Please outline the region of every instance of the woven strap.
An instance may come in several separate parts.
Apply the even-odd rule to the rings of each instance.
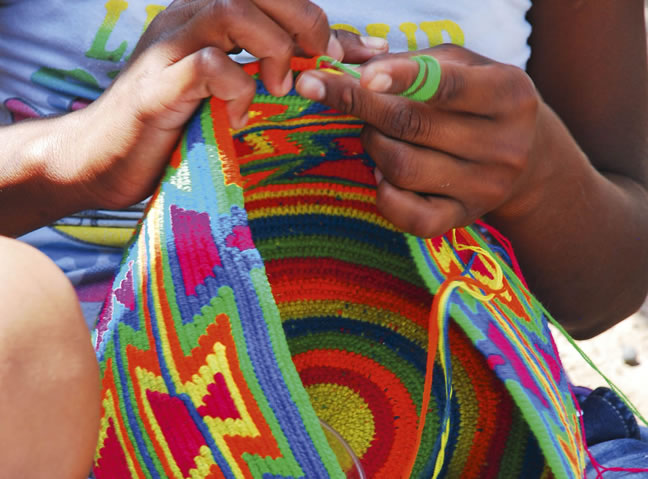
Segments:
[[[345,476],[318,423],[319,398],[333,398],[316,379],[329,370],[341,371],[338,391],[350,391],[349,378],[368,384],[377,411],[387,411],[390,422],[372,424],[398,442],[377,436],[367,443],[367,468],[380,462],[370,477],[391,477],[403,468],[402,459],[409,455],[419,409],[427,416],[423,445],[413,468],[420,477],[429,477],[439,466],[442,474],[480,477],[487,462],[469,463],[468,456],[488,458],[515,476],[530,477],[542,471],[542,457],[531,473],[506,455],[515,449],[528,460],[531,444],[505,428],[503,438],[479,446],[479,435],[465,437],[469,417],[475,417],[474,435],[496,430],[501,424],[487,423],[498,411],[481,414],[461,411],[467,395],[458,400],[458,379],[464,374],[469,391],[480,391],[484,405],[503,382],[525,418],[512,423],[529,423],[556,477],[579,477],[583,461],[582,444],[571,396],[540,307],[507,265],[494,255],[479,229],[471,227],[428,241],[400,234],[378,216],[371,202],[372,176],[357,141],[361,122],[299,97],[273,98],[260,85],[249,124],[242,132],[230,132],[223,103],[214,99],[204,104],[191,121],[119,271],[94,336],[102,373],[102,416],[99,445],[94,468],[96,479],[122,477],[341,477]],[[439,320],[446,380],[431,388],[440,410],[451,410],[449,440],[444,446],[435,413],[422,406],[423,390],[417,359],[425,356],[425,303],[420,300],[440,291],[447,279],[460,276],[478,281],[470,289],[493,288],[498,294],[484,303],[460,287],[450,291],[432,317]],[[300,287],[282,272],[292,270],[307,244],[318,244],[317,256],[305,255],[304,275],[335,266],[338,276],[356,289],[341,289],[337,281],[327,281],[328,289],[310,288],[308,301],[299,298]],[[494,385],[472,356],[477,350],[502,381]],[[321,313],[319,318],[300,317],[303,303]],[[496,271],[490,257],[495,258],[502,273],[501,288],[494,288]],[[449,322],[450,315],[462,326],[464,340]],[[295,69],[313,68],[315,62],[298,60]],[[284,223],[274,210],[282,208],[289,212]],[[340,350],[323,348],[330,337]],[[360,320],[375,314],[376,324]],[[337,291],[348,299],[335,302]],[[245,66],[254,75],[257,64]],[[398,406],[398,418],[388,410]]]

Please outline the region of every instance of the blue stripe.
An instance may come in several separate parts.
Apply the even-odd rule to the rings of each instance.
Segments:
[[[319,236],[343,239],[345,242],[352,241],[369,244],[378,249],[383,250],[395,256],[410,258],[410,252],[402,233],[388,230],[381,226],[370,223],[361,219],[356,219],[344,216],[335,217],[323,214],[302,214],[298,215],[287,215],[250,219],[250,227],[253,231],[255,242],[259,242],[277,239],[278,243],[281,238],[307,236]],[[312,251],[305,250],[305,257]]]

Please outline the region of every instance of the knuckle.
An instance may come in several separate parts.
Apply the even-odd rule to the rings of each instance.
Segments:
[[[293,39],[286,33],[279,35],[272,47],[272,51],[275,52],[273,56],[280,57],[291,57],[294,53],[295,49],[295,45]]]
[[[323,27],[328,27],[328,20],[326,15],[323,9],[317,5],[309,1],[305,1],[303,7],[303,12],[304,18],[307,23],[307,31],[312,30],[316,31]]]
[[[358,91],[353,86],[349,85],[345,85],[342,89],[338,98],[339,103],[335,106],[344,113],[351,114],[357,114],[356,109],[360,102],[358,96]]]
[[[447,52],[453,53],[454,52],[461,52],[465,49],[464,48],[452,43],[442,43],[432,48],[436,51]]]
[[[420,109],[410,106],[403,108],[403,105],[398,105],[393,108],[386,111],[386,122],[389,126],[390,133],[397,138],[408,139],[426,137],[429,132],[429,122],[426,121]]]
[[[193,68],[197,75],[204,74],[208,72],[221,71],[224,65],[224,58],[220,51],[214,47],[207,47],[198,51],[194,57]]]
[[[410,161],[410,157],[405,150],[405,148],[397,143],[389,148],[383,148],[381,156],[381,170],[387,179],[394,185],[402,188],[406,188],[413,184],[417,177],[418,173],[415,162]]]
[[[524,73],[518,83],[517,94],[519,100],[519,104],[522,109],[527,112],[534,115],[537,113],[539,106],[539,98],[535,86],[530,78]]]
[[[445,103],[450,102],[456,99],[460,92],[464,90],[465,84],[465,78],[452,69],[445,71],[435,96],[438,102]]]
[[[155,122],[156,118],[159,113],[159,109],[156,107],[160,106],[159,102],[154,102],[150,99],[146,98],[144,95],[140,95],[146,101],[140,101],[134,106],[133,117],[135,124],[142,124],[147,125]]]
[[[250,6],[247,1],[219,0],[215,1],[209,2],[207,6],[207,15],[211,18],[217,19],[221,25],[229,25],[249,15]]]
[[[514,66],[506,65],[507,73],[508,80],[502,83],[504,91],[502,96],[508,100],[509,109],[517,114],[522,113],[535,115],[539,107],[539,100],[536,88],[530,77],[522,70]]]
[[[439,226],[431,217],[432,215],[417,214],[410,219],[410,223],[407,229],[412,234],[418,237],[425,238],[431,238],[443,233],[443,231],[439,231]]]
[[[191,80],[186,83],[187,89],[193,89],[197,83],[203,81],[211,83],[215,80],[220,84],[224,84],[231,83],[233,73],[228,65],[229,59],[222,51],[215,47],[205,47],[191,56],[192,61],[190,65],[190,76]]]
[[[526,168],[530,151],[530,146],[520,141],[514,141],[499,145],[498,150],[498,159],[500,164],[504,166],[509,170],[516,173],[522,172]]]
[[[240,96],[251,102],[254,97],[256,93],[256,83],[250,76],[246,75],[245,76],[240,84]]]

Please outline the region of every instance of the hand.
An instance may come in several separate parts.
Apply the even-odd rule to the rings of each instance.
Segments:
[[[415,52],[377,57],[362,67],[359,81],[348,75],[334,75],[319,71],[304,72],[297,81],[297,90],[303,95],[366,121],[362,136],[364,148],[376,163],[377,207],[386,218],[403,230],[422,237],[435,237],[452,228],[469,224],[488,213],[516,215],[531,208],[544,184],[556,171],[549,158],[541,161],[536,151],[541,140],[540,99],[532,82],[522,70],[492,61],[459,47],[446,45],[418,52],[436,57],[442,68],[441,82],[434,97],[425,103],[416,102],[398,95],[412,84],[418,73],[418,64],[409,58]]]
[[[286,94],[292,88],[292,73],[289,68],[291,58],[296,52],[309,55],[324,54],[349,61],[366,61],[373,53],[386,51],[386,43],[376,50],[374,41],[363,41],[355,35],[332,33],[322,10],[308,0],[176,0],[154,20],[138,44],[130,62],[107,91],[86,109],[78,113],[85,137],[81,139],[85,154],[65,167],[72,169],[70,174],[82,178],[83,194],[89,199],[90,207],[120,208],[141,200],[151,193],[188,119],[203,98],[213,96],[226,101],[231,125],[236,128],[244,125],[247,119],[247,111],[255,93],[255,81],[226,53],[244,49],[260,59],[260,76],[269,91],[278,96]],[[350,54],[345,56],[342,43],[346,44]]]

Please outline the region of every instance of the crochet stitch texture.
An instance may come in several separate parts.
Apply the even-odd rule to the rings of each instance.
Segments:
[[[339,464],[320,427],[318,417],[334,427],[354,449],[370,478],[400,478],[410,454],[420,414],[427,355],[428,318],[434,295],[447,277],[464,274],[488,286],[495,278],[491,262],[471,250],[458,250],[453,242],[489,249],[478,228],[471,227],[428,241],[400,233],[376,211],[372,163],[360,144],[361,121],[299,97],[294,91],[283,99],[270,96],[260,83],[247,127],[232,133],[228,128],[223,106],[218,100],[206,101],[191,121],[124,259],[94,335],[103,378],[102,423],[94,470],[95,478],[344,477],[350,464]],[[487,305],[460,291],[450,294],[446,310],[452,318],[441,333],[450,367],[435,362],[432,398],[413,477],[433,477],[440,448],[446,457],[436,474],[445,477],[547,477],[579,477],[583,467],[583,449],[577,417],[562,369],[540,308],[504,262],[505,286]],[[447,444],[439,441],[445,410],[449,426]],[[451,395],[443,382],[444,373],[451,379]]]

